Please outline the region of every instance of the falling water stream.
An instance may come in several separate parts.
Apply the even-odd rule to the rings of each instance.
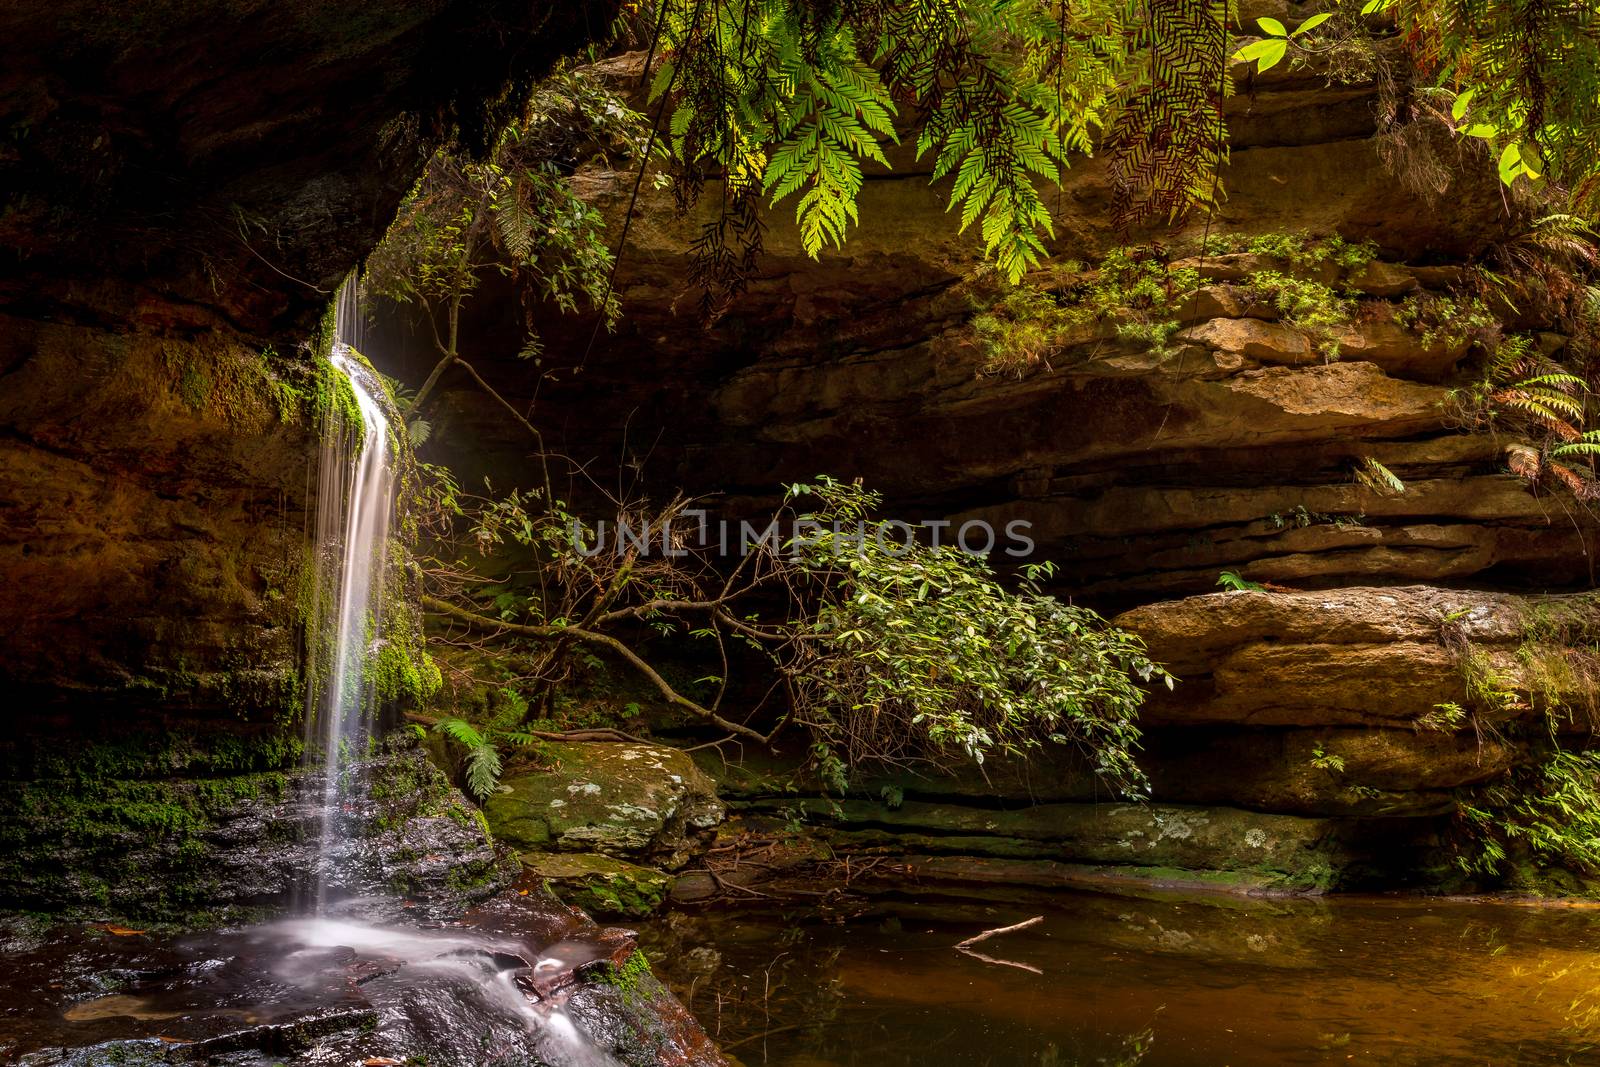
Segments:
[[[364,750],[371,732],[373,703],[367,668],[383,617],[381,601],[394,482],[388,423],[372,373],[340,342],[330,359],[349,380],[361,419],[360,434],[349,428],[327,434],[321,481],[320,512],[318,529],[340,531],[337,597],[325,694],[313,692],[314,706],[307,709],[307,728],[321,744],[307,744],[308,751],[321,758],[325,778],[321,841],[315,879],[315,907],[325,910],[330,879],[343,854],[344,802],[349,792],[367,787],[356,770],[356,756]]]

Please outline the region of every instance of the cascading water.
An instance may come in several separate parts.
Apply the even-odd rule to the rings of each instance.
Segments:
[[[307,752],[320,761],[325,777],[319,856],[312,878],[314,907],[321,912],[348,850],[346,810],[366,787],[357,763],[371,736],[374,702],[367,670],[383,619],[382,600],[390,514],[394,503],[394,471],[390,448],[390,431],[379,381],[356,354],[364,331],[353,278],[339,290],[332,364],[348,379],[361,424],[351,425],[347,414],[325,432],[320,466],[317,531],[320,563],[315,595],[322,629],[320,670],[307,671],[312,680],[307,696]]]
[[[306,989],[324,980],[328,950],[349,950],[390,961],[402,961],[414,984],[404,994],[419,1001],[464,993],[493,1015],[525,1030],[548,1060],[569,1067],[615,1067],[615,1059],[592,1045],[574,1026],[559,1001],[527,999],[515,981],[528,948],[512,941],[464,932],[448,936],[402,927],[366,924],[331,915],[330,891],[363,881],[350,876],[359,847],[354,833],[372,784],[361,771],[378,710],[368,667],[382,637],[384,580],[395,491],[395,467],[382,384],[359,354],[366,335],[354,276],[340,289],[331,362],[350,383],[361,425],[356,426],[346,413],[325,432],[319,477],[317,524],[319,564],[314,596],[321,640],[320,670],[310,670],[306,712],[307,752],[320,761],[324,779],[319,848],[309,907],[312,917],[266,927],[289,951],[275,970],[290,985]],[[529,974],[573,962],[542,958]]]

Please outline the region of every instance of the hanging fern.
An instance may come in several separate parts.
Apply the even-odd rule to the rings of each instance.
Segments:
[[[1398,21],[1405,41],[1423,75],[1459,91],[1451,114],[1461,134],[1488,142],[1500,179],[1508,185],[1522,178],[1536,182],[1547,177],[1572,190],[1576,211],[1593,219],[1600,211],[1600,14],[1589,0],[1368,0],[1364,13],[1386,12]]]
[[[1197,205],[1211,206],[1218,186],[1217,170],[1225,159],[1226,148],[1222,101],[1232,90],[1232,79],[1227,73],[1229,0],[1144,0],[1145,19],[1138,29],[1137,41],[1146,56],[1128,101],[1107,135],[1113,191],[1113,219],[1121,227],[1148,217],[1175,220]]]
[[[774,204],[799,191],[796,216],[806,254],[816,257],[824,245],[842,246],[848,226],[857,221],[856,197],[863,182],[861,158],[888,166],[878,138],[894,140],[893,106],[876,72],[856,56],[853,35],[845,28],[830,38],[831,58],[825,67],[808,63],[795,49],[796,41],[786,40],[779,61],[783,89],[794,94],[793,106],[780,105],[774,133],[780,139],[765,167],[763,183]]]
[[[890,166],[884,147],[896,141],[894,121],[905,103],[916,116],[918,158],[931,157],[933,180],[951,179],[950,205],[964,230],[976,225],[988,254],[1013,282],[1042,259],[1053,223],[1038,186],[1059,181],[1072,152],[1088,153],[1114,104],[1126,54],[1122,0],[1059,4],[1030,0],[874,0],[852,5],[797,5],[781,0],[686,4],[661,2],[663,62],[652,77],[651,98],[671,103],[667,128],[680,208],[693,205],[709,178],[725,180],[719,222],[708,224],[694,250],[696,275],[729,290],[731,268],[744,263],[756,232],[746,217],[754,187],[776,204],[793,198],[802,247],[810,256],[842,243],[857,219],[865,165]]]

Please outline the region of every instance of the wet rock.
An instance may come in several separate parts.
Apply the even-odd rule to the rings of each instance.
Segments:
[[[338,855],[323,856],[320,841],[325,784],[319,771],[297,768],[211,778],[39,778],[8,782],[0,796],[0,898],[37,909],[150,918],[189,923],[232,920],[290,906],[321,864],[334,894],[390,893],[408,896],[424,908],[451,911],[488,896],[508,883],[514,871],[489,843],[466,801],[447,783],[414,742],[402,735],[386,750],[358,762],[350,770],[371,782],[371,795],[339,812],[345,843]]]
[[[204,1063],[216,1067],[425,1062],[440,1067],[480,1067],[486,1060],[544,1067],[615,1061],[634,1067],[721,1067],[725,1062],[707,1036],[655,978],[631,931],[598,927],[535,885],[525,884],[472,910],[445,927],[398,923],[375,926],[346,917],[297,921],[178,937],[152,933],[108,939],[103,929],[0,920],[0,935],[8,938],[11,998],[1,1014],[0,1059],[42,1067]],[[119,975],[140,971],[115,994],[75,999],[64,1015],[61,1002],[113,964],[147,963],[157,959],[177,964],[156,970],[116,966]],[[328,943],[343,937],[353,938],[357,948]]]
[[[638,743],[562,743],[548,746],[557,768],[508,774],[484,808],[494,838],[523,852],[587,852],[643,861],[673,870],[704,849],[724,812],[712,784],[685,753],[672,749]]]
[[[523,853],[520,858],[528,874],[547,883],[558,898],[580,908],[595,918],[642,918],[654,913],[665,903],[673,880],[662,872],[604,855],[577,853]]]

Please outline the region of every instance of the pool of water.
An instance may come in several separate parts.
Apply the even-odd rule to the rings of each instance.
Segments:
[[[725,1050],[751,1067],[912,1067],[1097,1064],[1157,1067],[1283,1067],[1300,1064],[1472,1065],[1600,1064],[1600,909],[1485,902],[1401,899],[1251,900],[1224,897],[1060,895],[993,906],[931,900],[880,902],[847,911],[760,909],[672,916],[642,930],[652,961]],[[966,937],[1035,916],[1042,922],[971,946],[983,959],[953,947]]]

